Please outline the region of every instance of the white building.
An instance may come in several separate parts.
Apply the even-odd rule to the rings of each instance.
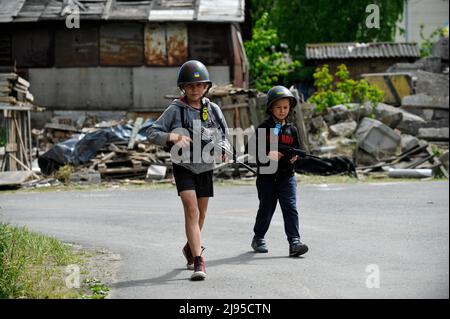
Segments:
[[[402,21],[399,23],[399,27],[405,30],[405,34],[397,34],[396,38],[396,42],[416,42],[420,45],[423,41],[420,34],[421,25],[424,24],[424,35],[427,39],[435,29],[448,26],[449,20],[449,0],[406,0],[404,13]]]

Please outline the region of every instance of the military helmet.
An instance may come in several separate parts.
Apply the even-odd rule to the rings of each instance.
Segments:
[[[271,107],[274,102],[280,99],[287,98],[290,100],[291,111],[297,104],[297,100],[294,96],[290,90],[283,86],[276,86],[274,87],[268,91],[267,96],[266,112],[267,114],[271,114]]]
[[[207,69],[204,64],[200,62],[195,60],[191,60],[183,64],[179,70],[177,84],[180,89],[183,84],[196,83],[206,83],[210,86],[208,89],[213,85],[209,77],[209,73]]]

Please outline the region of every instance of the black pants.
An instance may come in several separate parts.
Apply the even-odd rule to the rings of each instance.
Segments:
[[[290,242],[294,239],[299,239],[299,218],[296,203],[296,194],[297,184],[295,176],[290,176],[280,179],[276,179],[272,176],[258,176],[256,183],[258,192],[258,197],[260,202],[255,224],[254,227],[254,232],[257,237],[264,238],[269,228],[272,218],[277,206],[277,202],[279,201],[283,215],[285,232],[288,240]]]

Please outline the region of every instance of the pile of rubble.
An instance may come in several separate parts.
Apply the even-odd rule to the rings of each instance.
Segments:
[[[389,100],[401,102],[396,105],[381,103],[376,105],[364,104],[337,105],[319,114],[314,112],[315,105],[303,104],[304,121],[306,125],[308,134],[307,138],[312,150],[319,155],[344,155],[354,160],[360,174],[377,174],[393,177],[415,177],[448,176],[449,120],[449,89],[448,38],[443,37],[434,46],[433,55],[413,63],[402,63],[391,66],[386,73],[362,75],[369,81],[388,81],[392,92]],[[411,80],[403,81],[404,85],[400,89],[393,87],[399,83],[397,74]]]
[[[345,155],[353,160],[357,166],[358,172],[365,174],[382,172],[382,174],[392,177],[430,177],[434,174],[442,175],[448,177],[448,139],[442,138],[438,146],[434,141],[427,140],[428,134],[427,121],[418,116],[400,108],[381,103],[374,107],[368,103],[363,105],[355,104],[335,106],[318,116],[314,111],[314,106],[305,104],[303,106],[305,121],[307,127],[309,143],[313,152],[321,156]],[[431,139],[436,140],[436,133]]]
[[[154,120],[149,120],[144,123],[143,118],[139,117],[134,120],[126,120],[95,123],[93,119],[89,119],[90,127],[79,128],[71,122],[69,118],[65,119],[60,117],[52,119],[52,122],[47,124],[43,130],[34,133],[39,136],[41,154],[37,161],[39,168],[35,168],[45,176],[64,175],[63,171],[66,167],[70,167],[66,176],[62,179],[66,182],[91,183],[99,183],[103,180],[122,179],[135,179],[164,180],[170,168],[170,154],[164,152],[162,148],[148,143],[145,136],[140,133],[152,124]],[[61,138],[70,135],[70,138]]]

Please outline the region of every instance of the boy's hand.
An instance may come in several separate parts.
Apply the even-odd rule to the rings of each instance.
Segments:
[[[191,138],[180,134],[174,133],[170,133],[169,137],[169,141],[175,144],[181,148],[184,148],[189,146],[192,141],[192,139]]]
[[[279,161],[284,155],[281,153],[277,151],[270,151],[268,155],[269,159],[275,161]]]
[[[228,163],[230,161],[229,157],[225,154],[221,154],[223,155],[218,156],[218,160],[222,163]]]
[[[297,155],[296,155],[292,157],[290,161],[291,164],[293,164],[298,160],[299,156]]]

